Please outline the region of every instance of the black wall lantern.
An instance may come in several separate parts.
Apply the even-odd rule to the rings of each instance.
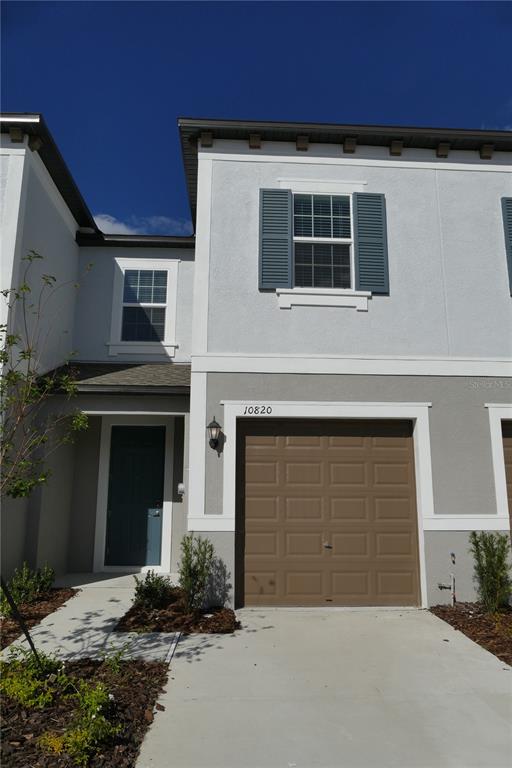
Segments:
[[[209,438],[209,444],[212,449],[217,449],[219,442],[219,438],[221,430],[221,425],[217,423],[214,416],[212,421],[207,425],[207,430]]]

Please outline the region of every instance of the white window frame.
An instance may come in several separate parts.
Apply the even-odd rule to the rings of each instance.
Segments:
[[[116,257],[114,261],[114,277],[110,340],[107,344],[110,356],[125,354],[158,355],[168,357],[174,357],[177,346],[176,333],[177,297],[179,259],[145,259],[126,257]],[[140,270],[157,271],[162,270],[167,272],[167,292],[164,339],[160,342],[122,341],[122,320],[124,303],[123,299],[124,291],[124,279],[126,270]],[[165,306],[155,304],[154,306]]]
[[[370,291],[359,291],[355,289],[355,259],[354,238],[353,191],[364,191],[365,182],[347,182],[346,186],[342,183],[331,183],[331,189],[326,189],[325,185],[330,182],[311,182],[280,179],[281,188],[291,187],[292,196],[299,194],[322,196],[343,196],[349,198],[350,206],[351,238],[332,238],[296,237],[292,232],[293,262],[293,283],[295,283],[295,242],[309,243],[346,244],[350,245],[350,288],[326,288],[296,287],[276,290],[279,309],[290,309],[295,306],[336,307],[352,308],[364,312],[368,311],[368,301],[372,295]],[[294,219],[292,225],[294,230]]]
[[[355,291],[354,279],[355,275],[354,250],[353,227],[353,195],[347,192],[343,193],[323,192],[296,192],[292,191],[293,203],[292,218],[293,238],[293,287],[301,291],[305,290],[324,291],[344,291],[352,293]],[[350,287],[346,288],[322,288],[310,286],[295,286],[295,243],[301,243],[312,244],[349,245],[350,249]],[[333,238],[319,237],[295,236],[295,226],[294,199],[296,195],[309,195],[312,199],[312,227],[314,227],[313,198],[316,197],[335,197],[348,197],[349,199],[351,238]]]

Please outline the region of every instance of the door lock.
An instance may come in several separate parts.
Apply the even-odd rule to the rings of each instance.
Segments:
[[[332,544],[331,544],[327,542],[323,542],[323,547],[326,549],[332,549]]]

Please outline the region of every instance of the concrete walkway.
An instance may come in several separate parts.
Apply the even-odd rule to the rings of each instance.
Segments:
[[[509,768],[512,751],[512,669],[427,611],[365,610],[245,610],[238,612],[245,629],[233,636],[191,636],[180,640],[171,665],[170,679],[160,700],[166,711],[158,712],[141,749],[137,768],[383,768]]]
[[[146,660],[170,660],[178,638],[178,634],[145,633],[114,633],[113,629],[121,617],[131,606],[133,595],[134,580],[132,575],[115,576],[104,574],[77,574],[64,577],[55,582],[57,586],[69,586],[79,588],[80,592],[68,601],[59,609],[45,618],[31,630],[31,635],[37,648],[47,653],[55,654],[66,659],[90,657],[97,658],[106,653],[124,648],[123,658],[142,658]],[[29,647],[25,639],[18,639],[11,646]]]

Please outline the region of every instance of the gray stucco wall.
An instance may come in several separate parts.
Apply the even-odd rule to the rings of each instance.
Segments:
[[[100,446],[101,417],[89,417],[89,426],[87,430],[79,435],[75,447],[75,458],[72,496],[69,514],[70,519],[67,561],[67,570],[71,572],[88,572],[93,570],[94,542],[96,515],[98,471]]]
[[[450,573],[454,573],[456,581],[456,595],[459,602],[477,600],[477,594],[475,589],[473,559],[469,551],[469,533],[453,531],[425,531],[425,556],[427,591],[427,604],[431,606],[441,604],[449,604],[451,600],[451,594],[449,590],[440,590],[438,584],[450,585]],[[235,568],[235,535],[230,532],[198,532],[201,536],[209,539],[214,545],[216,554],[223,562],[226,567],[228,576],[227,582],[230,587],[229,605],[234,603]],[[456,565],[452,566],[450,552],[456,553]]]
[[[207,374],[207,415],[222,413],[221,400],[273,401],[400,402],[433,402],[429,412],[435,514],[496,514],[496,506],[488,411],[484,406],[485,402],[508,403],[512,402],[512,379],[497,379],[454,377],[361,376],[339,375]],[[214,451],[206,450],[206,509],[209,514],[222,514],[223,460]]]
[[[458,601],[472,601],[477,599],[473,577],[473,558],[469,551],[469,532],[447,531],[425,531],[425,560],[427,577],[428,605],[449,604],[452,596],[449,590],[439,590],[438,583],[450,585],[450,573],[454,573],[456,581],[456,596]],[[456,560],[455,567],[451,562],[450,552],[455,552]]]
[[[69,508],[69,537],[67,555],[67,571],[72,572],[90,572],[93,568],[97,502],[97,489],[100,453],[101,416],[89,416],[89,429],[80,435],[75,444],[75,453],[72,496]],[[177,485],[185,479],[185,445],[188,441],[188,414],[175,417],[175,429],[172,462],[173,462],[171,556],[171,571],[175,572],[179,560],[181,539],[186,530],[188,495],[182,497],[177,494]],[[163,402],[171,411],[170,398],[154,402],[155,410],[164,411]],[[133,410],[141,410],[140,398]],[[123,410],[121,401],[119,409]]]
[[[293,162],[297,155],[294,146],[266,144],[261,153],[250,152],[250,163],[228,156],[229,152],[248,153],[246,144],[215,142],[211,196],[211,220],[208,322],[208,352],[308,354],[503,357],[512,355],[512,305],[509,292],[500,197],[512,194],[512,156],[494,155],[492,165],[502,164],[495,170],[488,170],[476,153],[451,153],[449,159],[433,168],[426,167],[435,160],[433,152],[407,149],[400,161],[403,167],[390,164],[388,149],[359,148],[352,158],[340,157],[338,148],[316,146]],[[369,301],[367,313],[348,308],[294,307],[290,310],[279,309],[275,292],[258,292],[259,189],[290,184],[292,179],[326,182],[325,192],[331,192],[328,181],[365,182],[364,191],[386,194],[391,296],[376,296]],[[292,162],[259,162],[260,155],[289,155]],[[346,164],[330,165],[322,161],[328,157]],[[407,167],[408,161],[416,161],[422,167]],[[207,268],[199,257],[197,270]],[[226,162],[217,155],[226,151]],[[198,237],[204,224],[198,221]],[[459,171],[450,167],[459,161]]]
[[[3,577],[10,577],[14,569],[21,565],[25,556],[25,544],[28,503],[28,499],[3,499],[1,503],[1,572]]]
[[[435,513],[440,514],[480,515],[497,513],[492,464],[489,419],[485,402],[510,403],[512,399],[512,379],[385,376],[362,376],[243,374],[216,374],[207,375],[207,415],[222,414],[221,400],[246,400],[250,402],[294,401],[381,402],[433,402],[429,413]],[[425,531],[425,549],[428,597],[429,605],[450,601],[449,592],[437,589],[438,582],[448,583],[451,569],[450,552],[454,551],[457,557],[456,574],[458,600],[475,599],[472,558],[468,552],[468,533],[453,531]],[[222,514],[223,457],[206,448],[206,514]],[[234,533],[211,532],[204,534],[213,541],[234,577]]]
[[[193,251],[186,249],[110,248],[80,248],[80,273],[83,277],[77,299],[75,323],[74,345],[79,359],[84,360],[119,362],[135,360],[148,362],[158,361],[159,355],[126,354],[110,356],[107,345],[111,335],[111,320],[114,284],[115,258],[129,258],[134,260],[134,264],[143,260],[160,259],[181,260],[178,269],[178,289],[176,319],[176,339],[178,346],[174,360],[179,361],[190,359],[191,339],[193,280],[194,260]],[[88,272],[88,265],[92,265]]]
[[[31,499],[29,525],[27,529],[26,549],[30,554],[30,560],[37,568],[47,563],[53,567],[57,574],[65,574],[68,568],[68,544],[71,502],[73,490],[75,445],[63,445],[46,462],[52,473],[47,483]]]

